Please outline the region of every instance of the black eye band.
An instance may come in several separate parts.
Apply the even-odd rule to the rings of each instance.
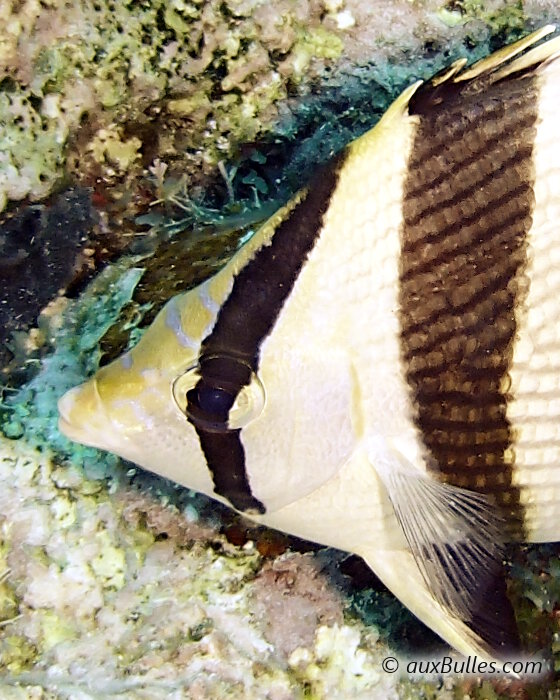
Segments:
[[[214,484],[215,493],[225,497],[234,507],[243,512],[261,514],[265,512],[265,506],[252,494],[245,467],[245,457],[240,435],[241,429],[230,425],[230,412],[239,396],[256,378],[250,366],[241,359],[227,355],[218,355],[206,356],[202,354],[195,372],[198,380],[194,386],[186,391],[186,404],[185,413],[189,422],[193,425],[198,435]],[[262,384],[258,384],[262,393]]]

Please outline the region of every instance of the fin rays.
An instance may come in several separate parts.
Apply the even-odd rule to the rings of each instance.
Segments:
[[[496,578],[501,574],[503,541],[500,532],[501,522],[490,499],[480,494],[436,481],[407,465],[405,459],[392,454],[390,459],[374,459],[373,463],[386,488],[396,516],[425,583],[440,604],[461,619],[468,622]]]

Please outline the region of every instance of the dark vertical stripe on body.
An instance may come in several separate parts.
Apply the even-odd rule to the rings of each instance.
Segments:
[[[270,333],[320,233],[324,216],[337,183],[339,170],[344,160],[344,155],[339,155],[328,167],[323,169],[311,184],[307,194],[278,226],[269,245],[263,245],[237,274],[230,294],[220,309],[214,328],[203,342],[200,357],[200,379],[196,386],[188,395],[189,418],[195,427],[210,470],[213,476],[215,492],[227,498],[237,510],[264,512],[264,506],[251,493],[245,467],[245,457],[239,429],[231,430],[227,428],[229,410],[240,392],[251,380],[251,373],[258,370],[260,350],[263,341]]]
[[[511,536],[523,537],[524,516],[518,489],[512,483],[514,436],[506,414],[511,363],[516,330],[515,309],[526,300],[526,237],[532,222],[534,171],[532,157],[538,101],[537,87],[533,76],[486,86],[479,91],[449,86],[440,104],[426,98],[426,90],[410,108],[420,116],[411,155],[404,196],[400,285],[400,310],[402,353],[419,431],[430,456],[428,467],[449,483],[494,496]],[[485,620],[482,610],[475,610],[469,624],[491,644],[496,642],[490,619]],[[505,584],[496,582],[496,591],[502,590],[504,626],[515,628],[511,607],[505,598]]]
[[[528,77],[491,85],[480,93],[463,96],[453,85],[440,105],[426,104],[411,105],[420,112],[420,123],[412,150],[404,196],[400,288],[400,301],[403,356],[421,434],[432,458],[430,467],[442,473],[448,483],[494,494],[513,530],[521,535],[523,520],[518,491],[511,485],[513,435],[506,416],[508,375],[516,330],[515,309],[525,298],[526,235],[531,225],[531,214],[534,203],[532,154],[538,97],[534,79]],[[450,129],[455,137],[448,142]]]

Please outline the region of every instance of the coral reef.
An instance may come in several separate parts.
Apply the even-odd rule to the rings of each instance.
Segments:
[[[123,698],[132,699],[233,697],[284,700],[308,697],[306,688],[314,688],[310,697],[348,698],[397,697],[397,679],[379,671],[380,661],[387,652],[374,631],[343,618],[341,597],[332,591],[309,556],[296,555],[266,564],[251,542],[241,548],[232,546],[213,527],[197,521],[196,509],[187,506],[182,512],[136,492],[131,486],[120,490],[115,498],[102,481],[86,478],[81,470],[61,467],[19,442],[2,441],[0,465],[2,537],[0,595],[0,693],[3,698]],[[290,657],[279,664],[278,654]],[[281,603],[284,595],[291,615]]]
[[[393,91],[397,86],[395,64],[405,65],[424,57],[428,46],[433,54],[468,43],[487,51],[490,40],[508,41],[532,24],[558,16],[556,3],[491,0],[427,0],[411,3],[405,0],[384,0],[374,3],[357,0],[284,0],[272,3],[255,0],[216,0],[129,2],[77,0],[22,1],[9,0],[0,6],[0,212],[9,200],[42,199],[65,174],[100,188],[136,178],[156,155],[173,163],[177,171],[185,172],[196,181],[209,174],[218,161],[232,158],[241,146],[264,136],[279,119],[292,120],[291,110],[300,98],[313,92],[318,80],[327,85],[330,71],[369,65],[379,84]]]
[[[396,92],[413,77],[428,75],[461,54],[474,59],[541,23],[560,18],[558,4],[552,0],[279,0],[147,0],[120,2],[109,0],[8,0],[0,4],[0,210],[7,210],[0,222],[0,326],[12,352],[0,356],[4,370],[19,365],[19,386],[3,388],[0,406],[0,695],[4,698],[268,698],[276,700],[303,698],[560,698],[555,681],[538,686],[483,680],[409,681],[381,671],[382,657],[427,648],[441,650],[427,631],[353,561],[280,536],[248,529],[241,520],[203,499],[91,449],[69,444],[56,430],[56,398],[136,338],[168,296],[210,275],[275,204],[300,184],[309,172],[351,139],[371,127]],[[558,547],[525,547],[512,554],[512,589],[522,631],[530,649],[549,649],[560,673]]]
[[[3,147],[0,174],[0,211],[8,199],[43,198],[61,176],[63,165],[80,180],[101,173],[111,182],[151,161],[153,152],[180,160],[182,167],[192,171],[231,154],[233,146],[253,139],[275,112],[274,102],[287,96],[289,82],[299,82],[314,58],[324,62],[339,57],[343,46],[336,27],[329,27],[322,4],[286,1],[281,3],[243,2],[172,2],[118,3],[108,0],[93,3],[83,0],[71,4],[58,0],[44,4],[29,0],[22,3],[3,3],[0,63],[0,118]]]

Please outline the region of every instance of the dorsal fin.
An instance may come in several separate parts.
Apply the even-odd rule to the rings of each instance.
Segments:
[[[465,69],[465,59],[458,59],[448,67],[438,73],[418,88],[409,101],[409,114],[423,114],[454,98],[479,93],[490,85],[512,76],[520,76],[531,70],[536,70],[539,66],[560,54],[560,35],[552,38],[537,47],[535,44],[556,30],[555,25],[547,25],[520,40],[497,51]]]
[[[460,82],[469,81],[482,76],[496,75],[496,71],[499,73],[506,65],[510,70],[519,60],[523,61],[532,51],[526,54],[514,61],[513,59],[521,54],[527,49],[533,46],[542,39],[555,31],[555,25],[547,25],[512,44],[508,45],[475,63],[462,73],[454,78],[454,82]],[[549,41],[540,46],[539,49],[543,49],[550,46],[555,40]],[[537,64],[541,59],[525,66],[522,68],[528,68]],[[520,69],[516,68],[508,71],[510,74]],[[559,49],[551,47],[553,53]],[[550,56],[550,47],[546,53]]]

